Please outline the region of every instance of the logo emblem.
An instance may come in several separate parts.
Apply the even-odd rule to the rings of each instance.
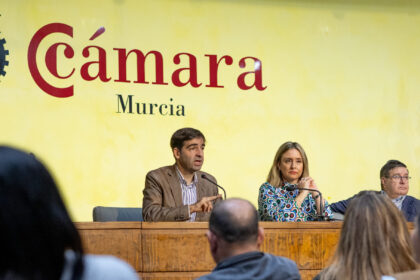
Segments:
[[[6,55],[10,54],[9,53],[9,52],[5,47],[6,40],[3,38],[4,39],[0,39],[0,74],[1,76],[5,76],[6,75],[5,66],[6,66],[10,63],[6,60]]]

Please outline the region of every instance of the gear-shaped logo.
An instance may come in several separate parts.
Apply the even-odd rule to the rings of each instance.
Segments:
[[[5,76],[6,72],[4,68],[10,63],[6,60],[6,56],[7,54],[8,56],[9,52],[5,47],[6,40],[4,38],[0,40],[0,74],[1,76]]]

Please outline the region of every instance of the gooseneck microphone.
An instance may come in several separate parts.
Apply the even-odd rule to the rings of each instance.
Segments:
[[[303,190],[314,191],[318,193],[320,198],[320,213],[318,216],[318,220],[321,221],[326,221],[327,219],[324,212],[324,205],[322,197],[322,193],[318,190],[310,189],[306,188],[302,188],[292,185],[290,185],[285,188],[286,191],[293,191],[297,189],[299,190]]]
[[[224,200],[226,200],[226,192],[224,188],[219,185],[215,182],[210,179],[204,174],[202,174],[201,177],[206,180],[217,186],[219,188],[223,190],[224,194]]]

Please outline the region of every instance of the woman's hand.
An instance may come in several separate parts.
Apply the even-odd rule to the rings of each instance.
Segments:
[[[298,183],[298,188],[305,188],[310,189],[310,186],[312,178],[310,177],[303,177],[305,178],[301,178],[301,179]]]
[[[325,202],[321,201],[319,193],[316,191],[319,191],[317,186],[314,180],[310,177],[304,177],[299,181],[298,186],[300,188],[310,189],[308,190],[300,190],[299,194],[296,198],[296,202],[299,208],[302,204],[304,200],[308,194],[310,192],[315,201],[318,215],[321,214],[320,206]]]
[[[309,192],[308,190],[299,190],[299,193],[296,198],[296,202],[298,207],[300,207],[307,196]],[[309,177],[304,177],[306,178],[302,178],[298,183],[298,188],[302,188],[309,189],[310,187],[310,182]]]
[[[316,192],[316,191],[320,191],[319,190],[314,180],[311,177],[310,181],[310,185],[309,188],[313,190],[315,191],[313,191],[311,191],[312,196],[314,197],[318,195],[320,193]]]
[[[301,179],[298,185],[299,188],[305,188],[310,189],[310,192],[313,198],[317,197],[319,193],[316,191],[320,191],[319,190],[314,180],[310,177],[305,177]],[[307,193],[306,194],[307,196]]]

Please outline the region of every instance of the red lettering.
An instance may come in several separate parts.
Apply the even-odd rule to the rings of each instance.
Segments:
[[[43,91],[52,96],[63,98],[73,96],[74,92],[74,85],[63,88],[55,87],[46,81],[40,73],[37,63],[37,52],[40,45],[44,38],[55,33],[61,33],[73,38],[73,27],[62,23],[52,23],[42,27],[35,33],[30,42],[28,49],[28,64],[30,72],[35,82]],[[127,62],[128,58],[132,53],[136,58],[136,79],[133,83],[142,84],[150,84],[146,79],[146,60],[148,56],[154,56],[155,79],[151,84],[168,85],[164,79],[164,66],[163,55],[158,51],[153,50],[144,54],[141,50],[135,49],[128,51],[123,48],[113,48],[118,54],[118,79],[113,80],[116,82],[128,83],[132,82],[127,77]],[[82,53],[83,57],[90,59],[81,66],[80,71],[81,78],[87,81],[92,81],[98,79],[103,82],[109,82],[112,78],[107,76],[107,54],[105,49],[98,46],[91,45],[83,48]],[[173,58],[173,62],[176,66],[181,64],[181,57],[185,56],[188,60],[187,67],[183,67],[175,70],[172,74],[171,79],[174,86],[178,87],[182,87],[189,84],[194,88],[198,88],[203,84],[198,81],[198,71],[197,58],[192,54],[185,52],[177,53]],[[247,60],[253,61],[253,71],[242,72],[237,79],[237,84],[240,89],[244,90],[248,90],[254,87],[261,92],[268,87],[263,85],[262,72],[262,63],[258,58],[249,56],[240,59],[238,64],[240,68],[245,68]],[[58,42],[49,46],[45,54],[45,65],[49,72],[56,78],[63,79],[67,79],[73,76],[76,68],[72,68],[68,74],[59,74],[58,55],[60,47],[66,59],[70,59],[74,57],[75,53],[73,48],[69,44],[62,42]],[[220,58],[216,55],[204,55],[208,57],[209,77],[209,81],[206,87],[221,88],[225,87],[218,83],[219,66],[224,63],[229,66],[233,64],[233,59],[230,55],[225,55]],[[97,61],[90,58],[92,49],[97,50],[98,54]],[[91,39],[100,35],[103,31],[95,33]],[[149,63],[153,66],[152,62]]]
[[[101,81],[106,82],[107,82],[112,79],[107,77],[106,68],[106,52],[103,48],[96,46],[88,46],[83,49],[82,54],[86,58],[90,56],[89,48],[96,48],[98,51],[98,61],[94,61],[88,62],[82,65],[80,72],[81,72],[81,77],[85,80],[90,81],[94,80],[99,77]],[[95,76],[91,76],[89,73],[89,67],[94,64],[98,64],[98,74]]]
[[[133,83],[141,83],[146,84],[150,83],[145,80],[145,62],[146,58],[149,54],[153,54],[155,58],[156,80],[152,84],[168,85],[164,82],[163,63],[163,58],[161,53],[157,51],[151,51],[144,55],[141,51],[136,49],[132,50],[127,54],[125,49],[117,48],[113,49],[118,51],[119,73],[119,79],[114,82],[124,82],[128,83],[130,82],[127,78],[127,67],[126,65],[128,56],[132,53],[135,53],[137,58],[137,80]]]
[[[242,90],[246,90],[250,89],[255,86],[257,89],[261,91],[266,89],[268,87],[262,85],[262,64],[260,60],[254,57],[243,57],[239,62],[239,66],[243,69],[246,65],[245,60],[248,59],[252,59],[254,62],[254,71],[245,72],[240,75],[239,76],[237,80],[238,87],[242,89]],[[247,86],[245,82],[245,77],[250,74],[254,74],[254,82],[251,86]]]
[[[58,74],[57,65],[57,50],[58,46],[62,45],[66,46],[65,47],[64,53],[67,58],[71,58],[74,56],[74,52],[72,48],[68,44],[64,43],[55,43],[47,50],[45,58],[45,62],[47,67],[51,74],[52,74],[56,77],[61,79],[65,79],[71,77],[75,71],[74,67],[70,74],[66,76],[61,76]]]
[[[232,65],[233,61],[232,57],[230,56],[224,56],[217,60],[217,55],[204,55],[208,57],[209,57],[209,76],[210,74],[209,80],[209,84],[205,86],[208,87],[222,88],[225,86],[219,86],[218,83],[218,69],[219,63],[223,60],[225,60],[226,65]]]
[[[197,82],[197,61],[195,56],[191,54],[187,53],[180,53],[176,55],[175,55],[173,59],[174,63],[176,64],[180,64],[180,56],[183,55],[187,55],[189,59],[189,67],[185,68],[181,68],[173,72],[172,77],[172,81],[175,86],[181,87],[186,85],[189,83],[194,87],[200,87],[201,85],[202,84]],[[181,82],[180,77],[180,73],[183,71],[188,71],[189,73],[189,79],[185,82]]]
[[[43,91],[52,96],[62,98],[73,96],[74,92],[73,85],[65,88],[60,88],[50,85],[41,75],[38,68],[36,60],[37,52],[39,46],[42,40],[49,35],[55,33],[60,33],[65,34],[72,38],[73,36],[73,28],[68,25],[60,23],[52,23],[42,27],[35,33],[30,42],[28,49],[28,64],[30,72],[35,82]],[[74,70],[67,77],[60,77],[57,72],[56,57],[56,48],[61,44],[66,46],[65,52],[64,52],[67,58],[71,58],[75,55],[73,49],[68,45],[64,43],[59,43],[51,46],[46,53],[45,61],[47,65],[48,70],[55,76],[63,79],[69,77],[73,74]]]

